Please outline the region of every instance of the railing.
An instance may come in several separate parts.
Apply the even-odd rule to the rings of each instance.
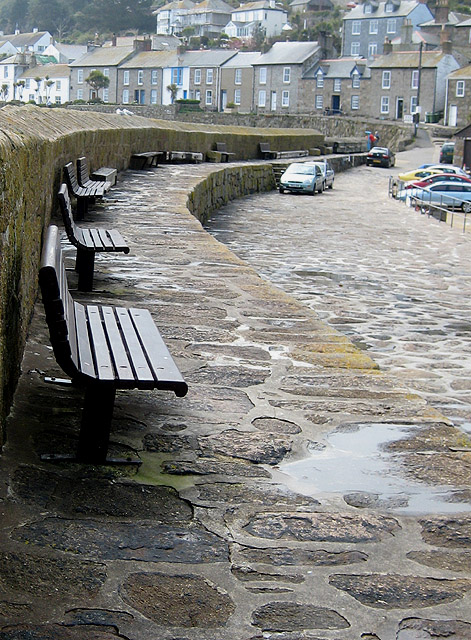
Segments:
[[[434,218],[441,222],[449,222],[452,228],[456,222],[455,218],[463,219],[463,227],[462,231],[466,232],[468,213],[462,211],[462,200],[451,196],[442,197],[436,202],[432,202],[432,194],[422,189],[422,193],[421,197],[410,196],[405,186],[406,183],[391,176],[390,175],[388,189],[388,195],[393,198],[401,200],[407,205],[424,214]],[[415,191],[421,188],[414,187]]]

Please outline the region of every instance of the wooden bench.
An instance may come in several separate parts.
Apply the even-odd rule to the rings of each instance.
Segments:
[[[204,158],[203,153],[197,152],[175,151],[169,151],[167,154],[167,158],[168,162],[172,162],[179,163],[177,162],[186,163],[198,163],[203,162]]]
[[[147,152],[135,153],[131,155],[130,164],[130,168],[140,170],[149,169],[158,166],[158,162],[165,162],[167,158],[167,155],[165,151],[149,151]]]
[[[116,169],[106,168],[102,168],[97,171],[103,171],[114,172],[114,175],[110,173],[111,178],[109,181],[104,179],[99,180],[91,177],[89,170],[87,158],[83,156],[77,159],[77,176],[79,185],[83,187],[94,186],[101,184],[106,193],[116,183]],[[104,175],[103,173],[99,175]]]
[[[271,151],[269,143],[262,143],[262,141],[259,145],[259,149],[263,159],[276,159],[289,158],[306,157],[310,154],[308,150],[299,150],[277,151]]]
[[[58,193],[58,197],[66,232],[69,240],[77,249],[76,266],[76,270],[78,274],[78,289],[81,291],[91,291],[93,286],[94,267],[95,255],[98,252],[118,252],[129,253],[129,248],[119,232],[115,230],[111,230],[92,228],[82,228],[77,226],[74,221],[67,186],[62,184]]]
[[[229,162],[231,158],[236,156],[236,153],[231,153],[227,151],[227,146],[225,142],[216,142],[214,146],[214,150],[207,151],[207,160],[210,162]]]
[[[93,185],[85,187],[80,186],[75,168],[73,162],[68,162],[64,168],[64,179],[68,187],[70,192],[77,199],[77,209],[76,213],[78,219],[83,219],[84,215],[88,210],[89,201],[94,202],[97,197],[103,197],[106,192],[101,182],[95,182]]]
[[[179,397],[184,397],[189,389],[169,352],[148,310],[144,309],[81,304],[73,300],[68,288],[58,226],[51,225],[46,232],[43,246],[39,276],[39,280],[51,342],[57,363],[71,379],[71,383],[84,387],[85,393],[77,453],[73,456],[48,453],[41,458],[49,460],[71,459],[82,463],[101,464],[112,462],[134,462],[130,460],[108,460],[107,456],[116,389],[171,390]]]

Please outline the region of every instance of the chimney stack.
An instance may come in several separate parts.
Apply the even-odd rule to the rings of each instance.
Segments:
[[[442,28],[440,35],[440,46],[442,53],[447,54],[452,54],[452,41],[450,35],[443,25]]]
[[[111,45],[114,47],[116,47],[117,43],[117,38],[115,33],[113,33],[112,36]]]
[[[392,53],[393,49],[391,40],[387,37],[386,36],[384,41],[383,48],[383,55],[388,55]]]
[[[446,24],[448,21],[449,8],[448,4],[448,0],[438,0],[436,6],[435,11],[435,15],[434,20],[436,24]]]

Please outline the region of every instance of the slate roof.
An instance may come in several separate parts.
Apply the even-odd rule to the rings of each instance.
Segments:
[[[45,35],[49,35],[52,40],[51,34],[47,31],[40,31],[36,32],[23,33],[10,35],[4,35],[0,40],[7,40],[11,42],[15,47],[20,48],[34,45],[35,43]]]
[[[207,12],[217,13],[221,13],[229,15],[234,11],[234,8],[223,0],[202,0],[202,2],[197,3],[190,11],[191,14]]]
[[[174,1],[166,4],[156,9],[152,12],[154,16],[162,11],[177,10],[189,10],[195,7],[195,3],[190,0],[174,0]]]
[[[286,11],[278,6],[271,6],[270,1],[268,0],[256,0],[256,1],[243,4],[236,8],[231,9],[232,13],[240,12],[249,11],[260,9],[283,11],[286,13]]]
[[[370,70],[365,59],[360,58],[341,58],[337,59],[323,59],[319,61],[319,65],[317,65],[304,74],[302,78],[316,78],[318,69],[321,68],[325,78],[350,78],[353,69],[357,68],[363,78],[369,78],[371,75]]]
[[[119,68],[164,68],[182,66],[178,64],[179,57],[174,49],[169,51],[147,51],[136,53],[136,55],[121,64]]]
[[[133,46],[118,46],[114,47],[100,47],[72,62],[70,66],[74,67],[95,66],[93,67],[104,66],[116,66],[125,60],[134,50]]]
[[[236,68],[251,67],[258,59],[262,54],[259,52],[243,52],[239,51],[238,53],[224,64],[224,68]]]
[[[364,4],[360,4],[349,11],[349,13],[344,16],[344,20],[357,20],[365,18],[369,19],[386,18],[392,18],[400,16],[404,17],[409,15],[420,3],[415,0],[402,0],[400,4],[396,3],[397,8],[392,12],[386,12],[385,9],[386,2],[380,2],[378,3],[368,2],[374,6],[377,5],[377,9],[368,14],[364,14]]]
[[[199,67],[216,67],[222,65],[235,56],[237,52],[233,50],[220,49],[218,50],[186,51],[182,56],[182,64],[178,66]]]
[[[26,70],[20,75],[21,79],[30,78],[35,78],[37,77],[44,78],[48,75],[50,79],[59,78],[67,78],[70,76],[69,65],[65,64],[46,64],[48,65],[37,66]]]
[[[458,25],[463,26],[463,23],[466,22],[471,23],[471,20],[469,19],[469,15],[465,14],[460,14],[451,10],[448,15],[448,21],[444,24],[456,26]],[[441,23],[436,23],[434,19],[430,19],[432,20],[420,24],[421,27],[432,26],[441,26]]]
[[[420,52],[418,51],[411,52],[394,52],[390,54],[378,56],[370,65],[370,68],[413,68],[418,67]],[[421,64],[423,68],[432,68],[436,67],[442,58],[446,55],[441,51],[426,51],[422,53]]]
[[[467,79],[471,78],[471,64],[456,70],[449,74],[448,78],[451,79]]]
[[[276,42],[268,52],[261,55],[259,59],[253,63],[257,65],[284,64],[302,64],[308,58],[321,48],[317,42]]]

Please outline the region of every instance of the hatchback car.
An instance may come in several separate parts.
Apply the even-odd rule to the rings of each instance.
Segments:
[[[319,166],[321,170],[324,180],[324,189],[328,188],[333,189],[335,174],[334,170],[331,165],[328,161],[324,160],[325,161],[319,161],[311,162],[310,164]]]
[[[366,162],[367,166],[382,166],[388,168],[395,165],[395,156],[393,152],[388,148],[378,147],[373,147],[368,153],[366,158]]]
[[[442,146],[440,151],[439,160],[440,163],[451,163],[453,162],[455,143],[453,142],[445,142]]]
[[[324,189],[324,179],[320,166],[315,162],[307,162],[303,163],[292,163],[280,177],[279,186],[279,191],[282,195],[286,190],[295,193],[306,193],[314,196],[316,192],[322,193]]]
[[[455,165],[451,164],[441,163],[443,164],[435,164],[428,167],[429,171],[431,169],[441,170],[440,171],[448,173],[452,173],[460,175],[468,176],[465,170]]]
[[[444,169],[438,170],[440,169],[433,169],[429,167],[425,169],[416,169],[399,175],[398,179],[404,182],[408,182],[410,181],[424,179],[430,177],[430,176],[444,173]]]
[[[456,174],[448,173],[443,173],[439,174],[433,175],[418,181],[413,181],[405,185],[405,189],[410,189],[416,187],[425,187],[438,182],[448,182],[467,183],[471,184],[471,178],[464,176]]]
[[[471,213],[471,184],[452,182],[441,182],[422,188],[413,188],[407,194],[416,201],[426,204],[435,204],[439,206],[448,207],[460,208],[466,213]]]

